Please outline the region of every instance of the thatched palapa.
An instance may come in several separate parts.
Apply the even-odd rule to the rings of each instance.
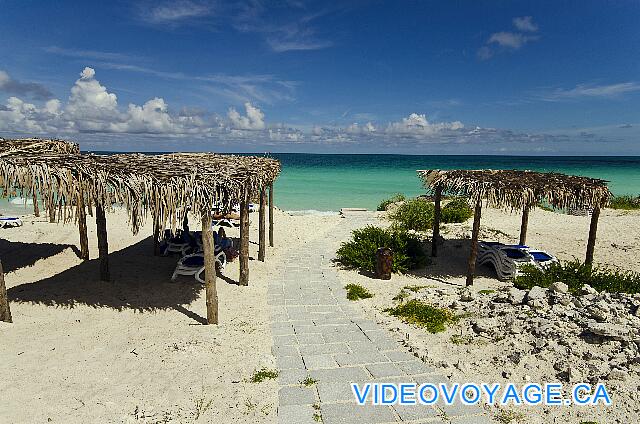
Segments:
[[[437,256],[437,239],[439,235],[440,201],[443,193],[468,197],[475,208],[471,251],[467,276],[467,285],[472,284],[475,266],[482,201],[493,207],[522,210],[523,214],[520,237],[520,244],[525,245],[529,211],[544,202],[558,209],[592,209],[591,223],[587,247],[586,262],[592,263],[600,209],[608,204],[612,196],[605,180],[561,174],[518,170],[418,170],[418,175],[423,181],[425,187],[435,195],[436,211],[434,222],[434,234],[432,246],[432,255]]]
[[[126,210],[132,230],[136,234],[148,214],[153,218],[155,239],[165,228],[176,229],[189,210],[202,216],[204,227],[209,227],[213,213],[227,213],[237,204],[241,205],[241,221],[246,223],[241,228],[241,266],[248,263],[242,259],[248,256],[248,201],[265,195],[267,188],[271,191],[272,186],[280,171],[280,163],[275,159],[264,157],[225,155],[210,153],[180,153],[157,155],[129,154],[105,155],[81,154],[77,144],[59,140],[26,139],[14,140],[0,139],[0,183],[5,195],[22,189],[23,195],[32,194],[37,205],[36,195],[40,194],[52,218],[56,213],[59,222],[79,221],[82,252],[86,244],[86,233],[83,240],[83,223],[87,206],[90,213],[95,204],[98,230],[100,256],[103,262],[103,279],[108,279],[105,212],[120,204]],[[248,266],[241,270],[241,284],[248,284]],[[270,225],[270,240],[273,240],[273,227]],[[260,220],[266,219],[261,212]],[[260,230],[266,229],[263,222]]]

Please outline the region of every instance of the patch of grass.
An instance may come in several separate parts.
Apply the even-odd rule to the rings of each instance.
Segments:
[[[259,383],[264,381],[268,379],[274,379],[278,377],[279,373],[277,370],[271,370],[266,368],[262,368],[261,370],[254,371],[254,372],[250,379],[250,382],[255,383]]]
[[[431,333],[435,333],[445,331],[447,324],[455,323],[460,319],[451,311],[444,308],[439,308],[421,301],[414,299],[392,308],[383,310],[391,315],[399,318],[407,323],[413,324],[424,327]]]
[[[473,337],[469,336],[465,336],[457,334],[455,334],[450,337],[450,341],[454,344],[459,345],[468,345],[473,343]]]
[[[490,294],[495,292],[495,290],[487,289],[482,289],[484,290],[479,290],[478,293],[481,294]]]
[[[390,204],[398,202],[403,201],[406,199],[405,195],[400,193],[397,193],[389,198],[384,200],[378,205],[377,210],[380,211],[385,211],[386,209]]]
[[[194,413],[193,411],[194,421],[196,421],[202,416],[210,409],[213,402],[213,398],[209,399],[206,398],[206,394],[205,389],[203,384],[200,395],[193,399],[195,408]]]
[[[352,232],[352,240],[342,244],[337,253],[337,259],[343,266],[357,268],[365,271],[374,272],[376,267],[376,253],[379,247],[389,247],[393,252],[392,272],[405,272],[411,269],[428,264],[428,259],[423,249],[421,240],[418,236],[397,228],[387,229],[374,226],[367,226]]]
[[[612,209],[627,210],[636,210],[640,209],[640,196],[633,196],[626,195],[622,196],[615,196],[611,201],[608,207]]]
[[[309,387],[317,383],[318,381],[309,376],[306,377],[306,378],[300,381],[300,383],[302,386]]]
[[[317,422],[322,422],[322,416],[320,410],[321,408],[319,404],[318,403],[314,403],[312,406],[314,410],[313,419]]]
[[[577,293],[583,285],[587,284],[599,291],[616,292],[633,294],[640,292],[640,273],[616,271],[594,265],[586,264],[576,260],[563,263],[556,263],[543,270],[530,266],[523,267],[522,274],[514,279],[514,286],[521,289],[529,289],[534,286],[548,287],[555,282],[562,282],[568,285],[570,292]]]
[[[397,295],[392,298],[392,300],[402,303],[405,299],[409,297],[410,295],[405,289],[401,289],[401,290]]]
[[[516,412],[512,410],[504,409],[500,409],[496,414],[494,418],[500,423],[504,424],[519,423],[524,422],[526,416],[521,412]]]
[[[349,284],[344,287],[347,291],[347,299],[352,301],[356,301],[361,299],[365,299],[373,297],[373,295],[367,289],[362,286],[355,284]]]
[[[403,287],[403,290],[407,290],[416,293],[422,289],[425,288],[429,287],[428,286],[424,286],[416,285],[410,286],[408,285]]]

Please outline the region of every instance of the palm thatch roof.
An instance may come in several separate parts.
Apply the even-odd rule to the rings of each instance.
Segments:
[[[260,189],[273,183],[280,171],[280,163],[275,159],[264,157],[225,155],[210,153],[186,153],[158,155],[126,154],[109,155],[81,154],[76,144],[57,140],[24,139],[18,140],[9,140],[1,139],[0,144],[0,186],[6,193],[17,188],[29,193],[38,192],[44,197],[53,195],[62,211],[62,219],[68,221],[74,218],[78,195],[82,196],[92,203],[111,211],[114,205],[121,205],[127,210],[129,222],[133,231],[137,232],[149,212],[161,228],[167,226],[173,229],[180,223],[188,207],[201,214],[210,214],[215,210],[227,212],[247,195],[251,198],[257,197]]]
[[[427,189],[434,191],[440,187],[445,193],[468,196],[475,204],[485,199],[490,206],[502,208],[515,208],[534,207],[542,201],[546,201],[552,206],[558,208],[599,208],[607,205],[612,196],[605,180],[563,174],[517,170],[419,170],[418,174]]]

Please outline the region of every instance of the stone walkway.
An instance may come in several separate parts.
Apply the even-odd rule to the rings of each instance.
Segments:
[[[449,383],[448,379],[409,353],[390,337],[390,333],[374,322],[364,317],[358,305],[346,300],[346,293],[331,263],[335,253],[328,242],[320,240],[310,242],[290,255],[281,276],[269,284],[268,299],[272,314],[273,350],[279,372],[279,401],[278,418],[280,423],[326,423],[372,423],[413,422],[490,423],[479,406],[471,407],[458,404],[451,406],[427,406],[418,404],[414,406],[356,406],[350,383],[382,382],[405,383]],[[337,231],[347,237],[353,223],[348,223],[346,218],[339,229],[332,229],[333,236]],[[306,386],[300,382],[310,377],[316,382]]]

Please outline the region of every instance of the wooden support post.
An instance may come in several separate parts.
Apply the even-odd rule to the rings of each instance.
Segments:
[[[55,223],[56,221],[56,207],[53,194],[50,194],[47,204],[49,216],[49,222],[51,223]]]
[[[154,256],[159,256],[160,254],[160,230],[159,225],[158,218],[154,216],[153,219],[153,240],[154,244],[153,253]]]
[[[432,240],[432,251],[431,253],[432,257],[437,257],[437,246],[440,236],[440,231],[441,207],[442,187],[437,187],[435,192],[434,201],[434,218]]]
[[[218,324],[219,320],[218,313],[218,301],[216,283],[216,266],[215,261],[213,232],[211,224],[211,217],[207,214],[202,215],[202,235],[204,255],[205,271],[205,279],[207,318],[208,324]]]
[[[597,229],[600,212],[600,208],[596,206],[593,210],[591,217],[590,228],[586,254],[585,263],[589,264],[593,264],[593,259],[596,239]]]
[[[475,270],[477,256],[478,242],[480,225],[482,202],[478,201],[475,207],[474,216],[471,244],[470,254],[468,262],[468,268],[466,280],[466,285],[469,286],[473,285],[473,282]]]
[[[265,261],[266,241],[266,210],[267,206],[266,195],[266,187],[262,186],[260,192],[260,198],[259,221],[259,245],[258,260],[263,262]]]
[[[522,219],[521,224],[520,235],[519,244],[522,245],[526,245],[527,233],[528,222],[530,207],[526,204],[523,209]]]
[[[96,222],[98,243],[98,247],[100,263],[100,279],[103,281],[110,281],[110,276],[108,262],[108,242],[105,212],[102,206],[96,204]]]
[[[274,210],[274,193],[273,182],[269,186],[269,243],[270,247],[274,247],[274,218],[273,214]]]
[[[0,321],[11,323],[12,319],[4,278],[4,274],[1,262],[0,263]]]
[[[87,196],[87,207],[88,215],[92,217],[93,217],[93,209],[91,195]]]
[[[248,194],[246,190],[243,194],[243,198],[240,203],[240,238],[239,261],[239,268],[240,272],[239,277],[239,285],[247,286],[249,282],[249,268],[248,264],[249,254],[249,219],[248,198]]]
[[[84,201],[84,194],[80,192],[77,199],[77,215],[79,231],[80,243],[80,258],[84,260],[89,260],[89,255],[88,236],[87,227],[85,206]]]
[[[32,198],[33,200],[34,217],[39,217],[40,215],[38,200],[37,194],[35,190],[34,189]]]

